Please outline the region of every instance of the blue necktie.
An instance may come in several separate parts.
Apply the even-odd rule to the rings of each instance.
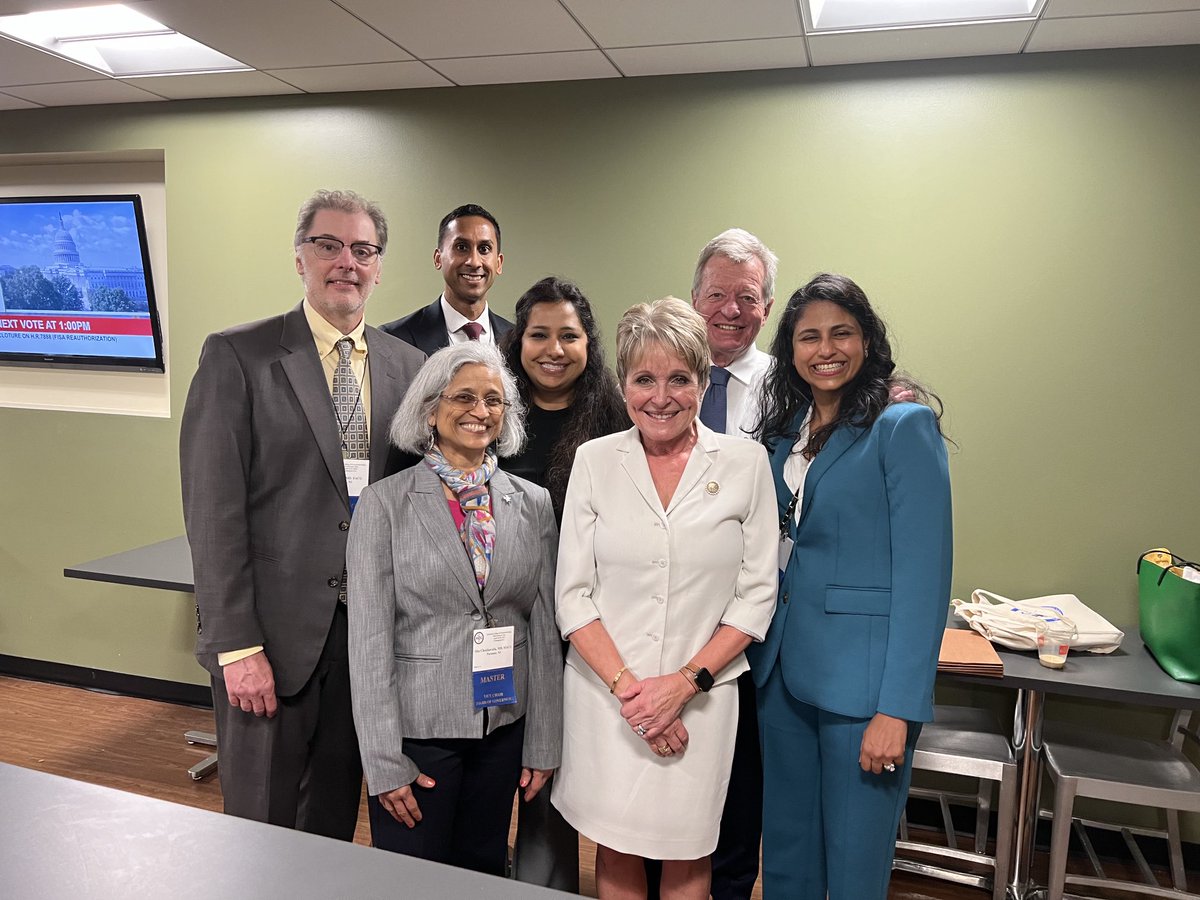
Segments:
[[[727,385],[730,375],[729,370],[713,365],[710,370],[710,383],[703,399],[699,415],[700,421],[712,430],[721,433],[725,433],[727,425]]]

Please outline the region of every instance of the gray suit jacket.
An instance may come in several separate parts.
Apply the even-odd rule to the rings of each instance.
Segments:
[[[483,735],[483,711],[474,709],[471,679],[472,631],[484,624],[483,608],[469,559],[459,537],[437,475],[423,462],[369,487],[360,498],[351,529],[347,558],[349,569],[349,643],[354,717],[370,795],[376,795],[412,783],[418,774],[417,766],[403,753],[403,739],[477,738]],[[553,600],[557,537],[550,497],[545,489],[497,469],[491,480],[492,509],[497,531],[490,572],[484,595],[488,611],[499,626],[515,626],[514,671],[517,703],[488,709],[488,732],[526,716],[522,765],[543,769],[557,768],[560,762],[562,717],[562,650],[554,620]]]
[[[338,600],[350,515],[339,436],[328,384],[301,306],[287,313],[208,336],[186,402],[181,425],[180,454],[185,523],[193,560],[199,621],[197,657],[215,677],[221,676],[215,654],[262,644],[273,669],[279,696],[293,695],[307,682],[322,650]],[[399,460],[388,447],[387,430],[394,411],[425,357],[413,348],[368,326],[366,332],[371,399],[370,480],[381,479]]]

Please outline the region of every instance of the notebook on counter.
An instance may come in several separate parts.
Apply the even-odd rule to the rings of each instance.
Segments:
[[[938,671],[943,672],[991,677],[1003,677],[1003,664],[991,643],[981,635],[968,629],[946,628],[944,634],[939,655]]]

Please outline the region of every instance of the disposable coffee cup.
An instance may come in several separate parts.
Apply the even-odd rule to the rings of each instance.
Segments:
[[[1075,625],[1056,619],[1039,622],[1037,639],[1039,662],[1049,668],[1060,669],[1064,667],[1069,650],[1077,635]]]

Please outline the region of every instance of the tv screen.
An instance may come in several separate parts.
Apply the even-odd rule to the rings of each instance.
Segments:
[[[132,194],[42,197],[0,197],[0,364],[54,366],[164,372],[163,347],[140,197]]]

